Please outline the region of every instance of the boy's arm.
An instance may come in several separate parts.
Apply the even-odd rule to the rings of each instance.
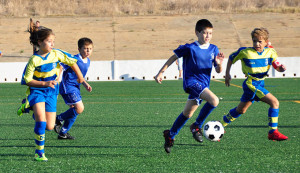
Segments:
[[[77,82],[79,83],[83,83],[85,80],[81,72],[81,71],[78,66],[76,62],[74,65],[70,66],[72,68],[76,75],[78,79]]]
[[[278,61],[276,59],[272,64],[272,65],[276,71],[277,70],[279,72],[284,72],[286,69],[286,67]]]
[[[222,65],[224,58],[224,54],[222,53],[218,53],[217,57],[216,55],[216,60],[215,61],[217,65],[215,68],[216,72],[218,73],[222,72]]]
[[[82,83],[84,87],[85,87],[88,92],[91,92],[92,91],[92,87],[85,81]]]
[[[232,60],[229,58],[228,57],[227,68],[226,66],[225,80],[225,85],[229,87],[230,85],[231,77],[230,72],[232,64]]]
[[[155,77],[155,81],[160,84],[161,84],[161,82],[163,78],[162,79],[163,75],[163,74],[168,67],[175,61],[179,58],[174,54],[174,55],[171,56],[159,71],[157,75]]]
[[[26,84],[27,86],[32,87],[50,87],[54,89],[56,84],[58,83],[54,80],[50,81],[42,81],[32,80]]]

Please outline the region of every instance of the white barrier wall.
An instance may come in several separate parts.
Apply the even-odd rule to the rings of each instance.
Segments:
[[[124,80],[128,81],[133,80],[154,80],[154,76],[156,75],[159,70],[167,60],[118,60],[114,61],[92,61],[91,66],[85,78],[89,81],[120,81]],[[7,63],[0,63],[0,83],[11,82],[20,82],[24,68],[25,68],[26,62],[11,62]],[[300,68],[298,67],[300,64],[300,57],[286,57],[282,58],[277,59],[284,64],[285,64],[287,70],[281,74],[272,68],[269,72],[269,77],[300,77]],[[167,70],[164,74],[165,80],[174,80],[178,79],[178,70],[177,66],[174,62]],[[232,78],[245,78],[245,75],[241,71],[241,64],[242,63],[238,62],[232,66],[231,73]],[[226,58],[223,63],[223,72],[218,75],[213,68],[212,74],[212,78],[219,79],[224,78],[227,61]]]

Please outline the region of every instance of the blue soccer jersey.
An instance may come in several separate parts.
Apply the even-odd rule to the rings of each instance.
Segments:
[[[217,65],[215,62],[215,58],[219,52],[218,48],[216,45],[210,44],[203,46],[202,46],[197,42],[199,41],[196,41],[190,44],[180,45],[176,50],[175,48],[174,52],[177,57],[183,57],[183,87],[185,90],[190,86],[191,86],[196,82],[198,82],[204,86],[205,86],[209,87],[211,75],[212,67]]]
[[[62,64],[64,70],[61,83],[60,84],[59,90],[60,94],[67,94],[75,92],[80,90],[80,83],[77,82],[77,78],[78,79],[75,72],[67,65]],[[74,56],[78,58],[77,64],[82,73],[83,77],[85,77],[90,66],[90,59],[88,58],[87,57],[84,61],[82,58],[80,54],[78,54]]]

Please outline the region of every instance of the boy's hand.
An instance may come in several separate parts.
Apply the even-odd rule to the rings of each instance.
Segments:
[[[230,86],[231,76],[232,75],[227,75],[226,73],[225,78],[225,84],[228,88]]]
[[[155,77],[155,81],[160,84],[161,84],[163,74],[162,73],[158,73]]]
[[[282,64],[278,69],[279,72],[284,72],[286,69],[286,67]]]
[[[88,92],[91,92],[92,91],[92,87],[85,81],[82,83],[84,87],[85,87]]]
[[[217,57],[216,55],[216,61],[217,65],[221,65],[225,57],[223,53],[219,52],[221,53],[218,53]]]
[[[51,88],[55,89],[55,85],[58,83],[54,80],[50,81],[47,81],[46,84],[47,87],[51,87]]]

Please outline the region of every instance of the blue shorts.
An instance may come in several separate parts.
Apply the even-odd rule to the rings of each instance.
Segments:
[[[41,102],[45,102],[45,108],[46,112],[56,112],[57,104],[57,94],[53,94],[45,93],[44,91],[34,90],[35,91],[31,91],[30,95],[28,95],[27,99],[29,103],[30,107],[32,107],[37,103]]]
[[[200,105],[202,101],[202,99],[200,99],[200,96],[205,89],[209,87],[205,84],[202,84],[198,82],[197,82],[192,85],[187,87],[186,89],[185,87],[185,92],[189,93],[188,100],[196,100],[198,105]]]
[[[259,80],[261,81],[254,80],[250,78],[247,78],[243,83],[243,88],[244,92],[241,98],[242,103],[243,102],[247,102],[249,101],[253,102],[256,101],[260,101],[261,99],[262,98],[270,92],[268,90],[264,88],[264,80]]]
[[[81,96],[80,91],[74,91],[76,92],[65,94],[61,94],[61,96],[62,96],[64,100],[67,105],[73,105],[81,101],[82,101],[82,97]]]

